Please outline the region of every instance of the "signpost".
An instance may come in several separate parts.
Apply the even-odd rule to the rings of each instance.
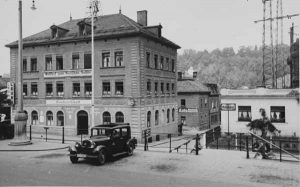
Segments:
[[[228,136],[229,134],[229,111],[235,111],[236,109],[236,104],[234,103],[222,103],[221,106],[221,110],[224,111],[228,111]]]

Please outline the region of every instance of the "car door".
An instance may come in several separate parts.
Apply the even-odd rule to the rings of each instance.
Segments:
[[[115,128],[117,129],[113,129],[112,134],[112,148],[113,154],[119,153],[122,152],[121,139],[121,132],[120,128]]]

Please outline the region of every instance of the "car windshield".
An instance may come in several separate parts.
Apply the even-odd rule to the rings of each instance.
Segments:
[[[111,134],[111,129],[103,129],[105,128],[101,129],[96,128],[92,129],[92,132],[91,137],[100,137],[103,136],[101,137],[106,136],[110,136]]]

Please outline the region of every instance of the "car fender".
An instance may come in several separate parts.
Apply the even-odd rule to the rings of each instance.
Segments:
[[[69,146],[68,150],[70,151],[68,152],[77,152],[77,149],[73,146]]]
[[[93,151],[93,153],[97,153],[102,149],[106,150],[106,147],[104,145],[100,145],[96,147]]]
[[[134,149],[135,149],[137,142],[137,141],[134,137],[133,139],[129,139],[126,144],[127,144],[128,147],[131,143],[134,147]]]

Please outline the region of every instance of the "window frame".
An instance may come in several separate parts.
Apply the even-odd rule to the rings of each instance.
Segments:
[[[56,82],[56,96],[59,97],[64,97],[64,83],[62,82]]]
[[[106,96],[110,96],[111,94],[111,86],[110,81],[103,81],[102,84],[102,95]],[[109,88],[109,90],[108,90],[104,88]]]
[[[125,67],[124,62],[124,55],[123,51],[115,51],[114,54],[115,67]],[[117,60],[118,57],[121,57],[122,60],[120,64]]]
[[[56,55],[56,69],[57,71],[64,70],[64,64],[63,55]]]
[[[120,96],[124,96],[124,81],[115,81],[115,95]],[[118,89],[121,88],[121,90]],[[118,85],[119,84],[121,85]]]
[[[284,106],[270,106],[270,121],[273,123],[285,123],[286,121],[286,107]],[[275,115],[271,113],[275,112],[276,117],[274,120],[273,116]],[[283,116],[285,117],[281,118],[280,115],[282,115],[281,111],[282,113],[283,111]],[[277,113],[276,115],[277,111],[279,113],[278,115],[278,119],[276,119],[277,117]]]
[[[110,58],[111,60],[110,52],[102,52],[102,68],[110,68],[110,60],[111,62]]]
[[[238,121],[241,122],[251,122],[252,118],[252,107],[249,105],[242,105],[238,106]],[[247,112],[246,117],[244,117],[244,112]],[[250,116],[247,115],[251,114],[250,115]],[[241,116],[240,114],[241,112]]]

